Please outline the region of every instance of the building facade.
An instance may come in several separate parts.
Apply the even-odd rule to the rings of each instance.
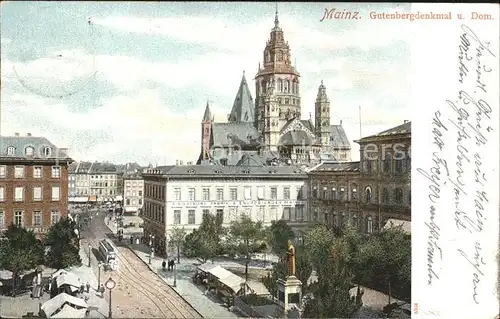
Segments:
[[[44,137],[35,137],[30,134],[23,136],[16,135],[11,137],[0,136],[0,230],[4,230],[12,223],[32,230],[38,233],[44,233],[62,217],[66,217],[68,212],[68,167],[72,162],[65,149],[58,148]]]
[[[255,81],[255,102],[253,99],[244,73],[243,75],[227,123],[215,123],[208,102],[202,120],[201,151],[198,163],[211,162],[226,165],[235,165],[245,152],[257,152],[267,160],[276,160],[289,164],[308,164],[320,161],[322,156],[326,155],[338,161],[350,161],[350,143],[342,125],[331,125],[330,118],[332,111],[323,80],[319,86],[315,104],[314,123],[311,114],[308,120],[302,120],[302,103],[300,91],[301,76],[292,62],[291,52],[278,19],[277,11],[274,24],[263,52],[263,64],[259,63]]]
[[[340,227],[350,224],[363,233],[372,233],[381,230],[389,220],[404,222],[411,222],[411,122],[406,122],[401,125],[368,137],[364,137],[357,141],[360,146],[360,162],[338,163],[323,163],[313,169],[309,172],[308,185],[311,195],[309,203],[311,218],[325,223],[333,227]]]
[[[90,176],[89,172],[91,167],[93,163],[89,162],[73,162],[69,168],[69,202],[74,203],[81,203],[92,202],[92,198],[89,198],[90,194]],[[96,198],[93,199],[96,201]]]
[[[290,166],[277,167],[255,166],[224,166],[196,165],[194,166],[169,166],[150,169],[143,174],[144,178],[145,197],[143,213],[145,237],[154,236],[154,244],[159,251],[166,251],[170,232],[174,227],[184,227],[189,232],[199,227],[202,221],[203,214],[218,214],[222,217],[224,226],[229,226],[232,221],[236,221],[243,215],[247,215],[255,221],[261,221],[264,226],[269,226],[273,220],[286,219],[292,227],[299,228],[305,225],[308,220],[305,182],[307,177],[306,173],[297,168]]]
[[[98,202],[121,202],[123,198],[122,196],[123,192],[123,181],[122,179],[123,171],[119,169],[116,165],[109,163],[93,162],[89,170],[90,196],[95,196]]]
[[[136,172],[132,173],[123,173],[123,208],[125,213],[131,213],[138,214],[142,210],[144,202],[144,180],[140,172]]]

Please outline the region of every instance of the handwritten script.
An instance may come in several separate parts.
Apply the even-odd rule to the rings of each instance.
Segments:
[[[435,269],[436,258],[443,259],[443,253],[458,254],[459,259],[470,272],[466,277],[470,277],[470,298],[477,304],[481,304],[481,297],[478,288],[483,278],[486,265],[483,254],[483,244],[479,235],[483,230],[489,218],[484,208],[494,194],[489,194],[486,184],[490,172],[483,164],[487,156],[490,134],[499,134],[491,127],[497,122],[492,117],[492,108],[488,99],[488,93],[496,84],[491,76],[493,62],[497,57],[490,47],[490,43],[466,25],[461,25],[457,54],[456,95],[449,98],[435,112],[431,122],[433,143],[432,164],[430,169],[417,168],[417,172],[427,179],[428,218],[425,224],[428,231],[427,252],[427,285],[432,286],[435,280],[439,280],[440,269]],[[452,194],[452,212],[451,219],[456,227],[457,237],[469,236],[466,247],[458,247],[455,252],[444,252],[440,247],[440,226],[435,217],[437,205],[449,204],[442,199],[443,193],[450,194]]]

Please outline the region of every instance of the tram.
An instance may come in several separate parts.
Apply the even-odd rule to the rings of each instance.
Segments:
[[[105,263],[110,263],[113,259],[113,263],[117,262],[116,257],[116,247],[115,247],[110,239],[104,239],[100,241],[99,247],[99,251]]]

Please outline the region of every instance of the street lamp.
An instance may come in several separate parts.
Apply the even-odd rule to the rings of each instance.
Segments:
[[[90,243],[88,245],[88,267],[91,267],[91,251],[92,247]]]
[[[176,278],[177,280],[176,275],[176,264],[174,260],[174,278],[173,287],[176,287]]]
[[[109,290],[109,316],[108,318],[112,319],[112,291],[115,287],[116,286],[116,282],[110,277],[106,282],[105,285]]]
[[[104,263],[100,261],[99,260],[98,267],[98,286],[96,287],[100,287],[101,283],[101,267],[103,267]]]

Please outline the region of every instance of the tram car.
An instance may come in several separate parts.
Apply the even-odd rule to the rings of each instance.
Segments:
[[[117,262],[116,257],[116,247],[115,247],[110,239],[104,239],[100,241],[99,247],[99,251],[105,263],[110,263],[113,259],[113,263]]]

